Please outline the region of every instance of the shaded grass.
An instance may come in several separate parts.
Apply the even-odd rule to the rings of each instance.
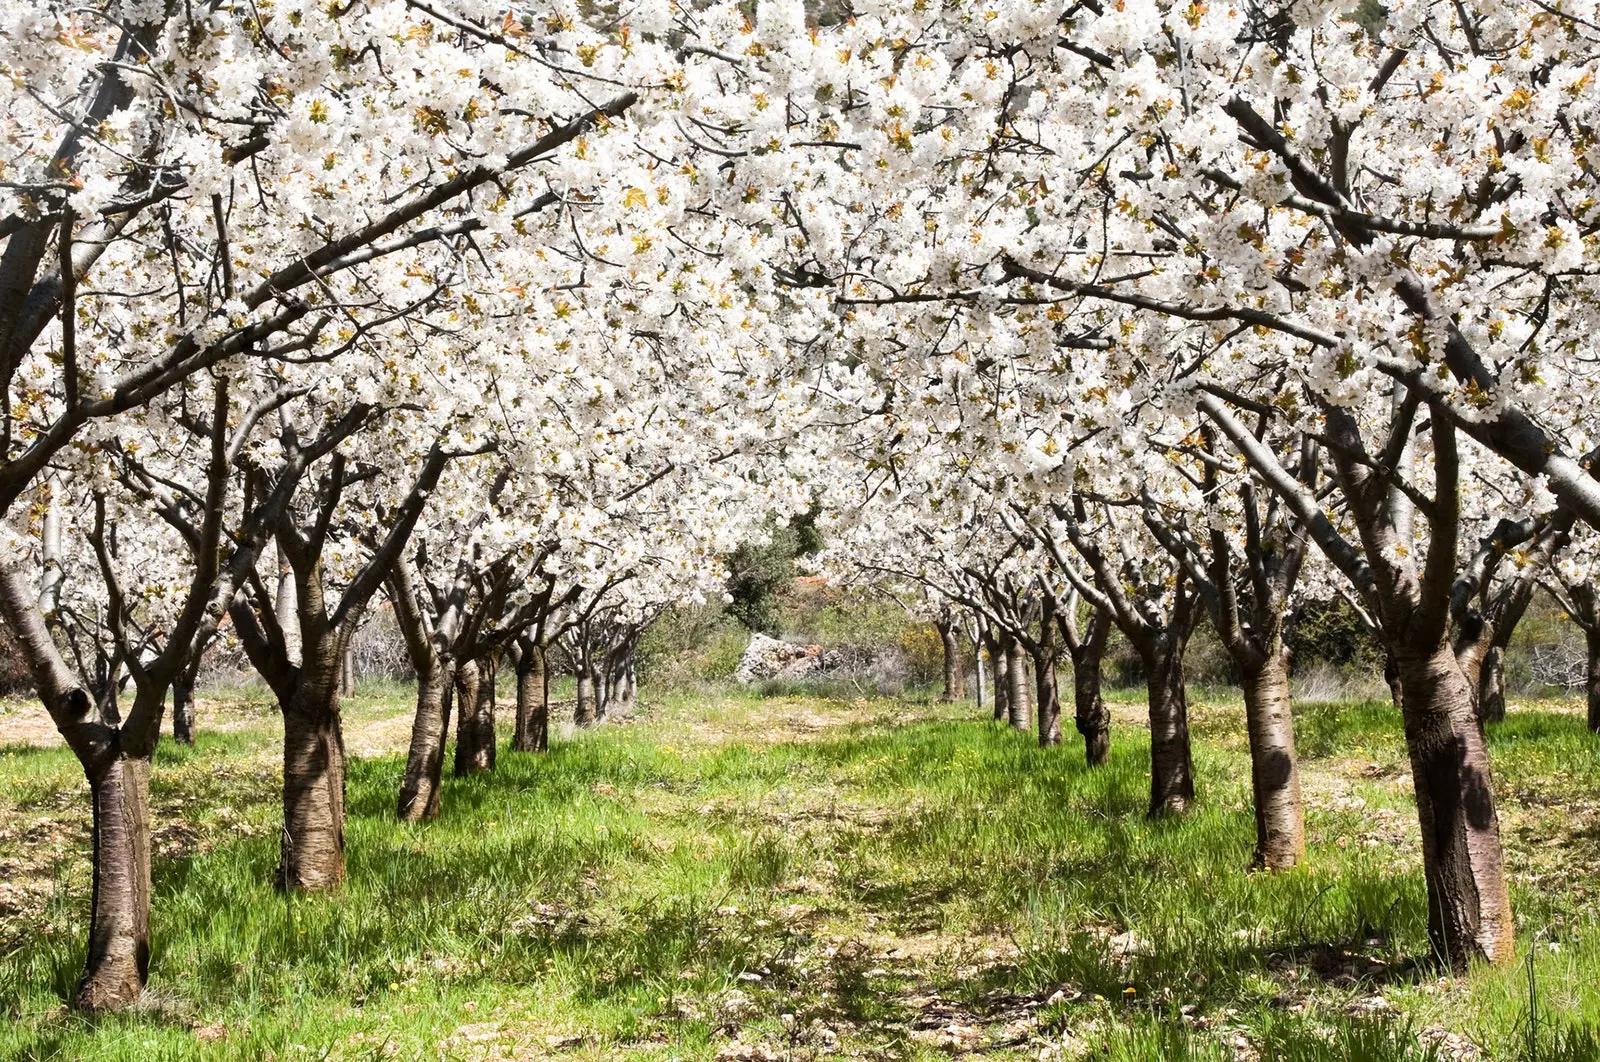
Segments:
[[[966,718],[971,708],[936,705],[920,692],[897,700],[661,696],[646,722],[579,735],[540,757],[502,753],[496,773],[448,782],[443,818],[425,825],[394,821],[399,755],[352,761],[348,784],[348,885],[334,895],[285,897],[268,885],[277,859],[275,741],[271,726],[203,736],[195,749],[161,746],[152,800],[211,839],[184,855],[156,859],[151,1002],[142,1012],[89,1021],[61,1010],[81,965],[88,888],[81,852],[62,853],[39,930],[0,953],[0,1058],[483,1058],[496,1044],[585,1057],[710,1058],[731,1040],[767,1042],[799,1056],[856,1050],[887,1057],[940,1057],[937,1039],[913,1031],[935,996],[990,1030],[994,1053],[1034,1057],[1044,1041],[1089,1048],[1097,1058],[1232,1058],[1239,1042],[1273,1059],[1433,1059],[1430,1037],[1443,1028],[1471,1037],[1496,1058],[1527,1058],[1528,965],[1544,988],[1538,1058],[1581,1058],[1600,1026],[1600,933],[1579,882],[1518,881],[1523,966],[1441,982],[1427,954],[1425,900],[1414,853],[1361,839],[1377,809],[1407,808],[1406,788],[1389,774],[1369,780],[1345,768],[1370,761],[1404,770],[1397,714],[1385,703],[1306,705],[1298,716],[1307,773],[1326,772],[1360,800],[1312,807],[1310,867],[1280,876],[1245,873],[1254,837],[1244,764],[1224,706],[1196,711],[1199,810],[1181,821],[1146,821],[1148,745],[1139,731],[1118,729],[1110,765],[1090,771],[1075,746],[1041,751],[1028,736]],[[1506,804],[1594,798],[1596,747],[1578,718],[1538,711],[1517,714],[1490,734]],[[11,750],[0,771],[13,806],[79,811],[77,765],[60,750]],[[1000,1036],[996,998],[1037,998],[1023,1043]],[[355,714],[405,709],[388,693],[353,705]],[[809,1022],[826,1022],[835,1041],[804,1040]]]

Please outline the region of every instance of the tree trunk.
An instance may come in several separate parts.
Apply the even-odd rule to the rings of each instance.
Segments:
[[[1496,642],[1489,645],[1480,664],[1477,704],[1478,717],[1482,723],[1502,722],[1506,715],[1506,706],[1504,684],[1504,647]]]
[[[1187,715],[1186,691],[1183,676],[1183,646],[1170,634],[1155,636],[1156,645],[1144,654],[1148,698],[1152,764],[1149,815],[1153,817],[1183,813],[1192,806],[1194,799],[1193,770]]]
[[[448,726],[447,692],[452,680],[449,666],[440,665],[418,673],[416,709],[406,767],[400,791],[397,814],[401,821],[431,820],[439,814],[443,762]]]
[[[981,713],[985,699],[985,672],[983,660],[983,646],[979,643],[974,646],[975,650],[975,669],[974,673],[975,693],[975,706]]]
[[[302,680],[288,702],[282,705],[284,720],[284,818],[281,861],[277,877],[280,888],[314,890],[338,886],[344,879],[344,843],[345,755],[334,666],[326,666],[317,681]]]
[[[593,725],[597,719],[596,704],[595,677],[591,669],[580,666],[577,677],[575,720],[576,726],[585,727]]]
[[[621,673],[617,689],[617,710],[624,715],[629,713],[636,707],[638,686],[636,667],[636,656],[631,652],[621,663]]]
[[[993,719],[998,722],[1007,720],[1009,716],[1009,700],[1010,686],[1008,654],[999,641],[989,643],[993,675]]]
[[[1036,697],[1036,717],[1039,744],[1043,747],[1060,746],[1061,740],[1059,686],[1053,652],[1046,651],[1034,657]]]
[[[175,741],[187,745],[194,745],[194,726],[193,679],[186,674],[181,674],[174,678],[172,685],[173,717],[173,737]]]
[[[516,728],[512,747],[517,751],[543,752],[548,750],[548,703],[545,658],[542,648],[529,642],[522,645],[517,662],[517,677]]]
[[[1600,624],[1586,632],[1587,656],[1587,718],[1588,728],[1591,732],[1600,733]]]
[[[131,1005],[141,997],[148,971],[150,906],[150,837],[148,804],[150,761],[144,758],[118,757],[97,777],[90,775],[93,816],[93,883],[87,956],[73,1005],[85,1011],[109,1011]]]
[[[353,695],[355,686],[355,654],[352,646],[346,646],[341,660],[340,675],[340,692],[342,697],[348,697]]]
[[[1262,659],[1237,661],[1243,675],[1243,688],[1250,752],[1257,841],[1252,866],[1281,871],[1305,861],[1304,813],[1297,767],[1287,656],[1281,651],[1269,651]]]
[[[1450,967],[1461,971],[1474,957],[1499,962],[1513,955],[1514,932],[1486,746],[1473,709],[1473,689],[1447,643],[1427,655],[1407,653],[1399,658],[1403,694],[1402,708],[1421,833],[1429,906],[1429,933],[1436,952]]]
[[[945,622],[936,625],[940,635],[943,652],[943,671],[944,685],[940,699],[946,702],[953,702],[965,698],[963,661],[957,634],[953,623]]]
[[[494,691],[495,675],[492,661],[466,661],[457,673],[458,699],[458,722],[454,772],[458,777],[494,770],[496,745]]]
[[[1397,708],[1402,707],[1402,700],[1403,696],[1401,683],[1399,666],[1395,656],[1392,652],[1386,652],[1385,659],[1384,675],[1386,683],[1390,689],[1392,703]]]
[[[1082,642],[1074,657],[1075,726],[1085,741],[1086,762],[1090,766],[1102,766],[1108,761],[1110,714],[1103,701],[1101,665],[1111,625],[1109,616],[1098,611],[1091,617]]]
[[[1008,708],[1010,726],[1015,729],[1027,731],[1033,728],[1033,708],[1028,687],[1028,678],[1025,652],[1019,643],[1012,641],[1007,646]]]

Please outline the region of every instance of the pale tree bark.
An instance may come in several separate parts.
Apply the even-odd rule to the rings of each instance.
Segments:
[[[1029,689],[1026,651],[1014,637],[1008,637],[1006,641],[1007,679],[1009,687],[1007,698],[1008,721],[1011,728],[1024,731],[1031,730],[1033,725],[1033,706]]]

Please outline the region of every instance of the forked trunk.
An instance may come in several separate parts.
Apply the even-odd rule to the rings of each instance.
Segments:
[[[1389,688],[1393,705],[1399,709],[1402,705],[1403,694],[1400,678],[1400,672],[1399,665],[1395,656],[1392,652],[1386,652],[1384,672],[1385,681]]]
[[[1028,687],[1028,671],[1025,652],[1019,643],[1012,641],[1007,647],[1008,711],[1009,724],[1012,728],[1025,731],[1033,729],[1033,706]]]
[[[302,681],[288,703],[281,705],[284,717],[284,818],[281,861],[277,881],[285,889],[320,890],[340,885],[344,877],[344,813],[346,764],[334,667],[324,669],[323,681]]]
[[[448,727],[447,692],[451,679],[449,666],[443,664],[418,673],[416,709],[405,771],[400,791],[397,814],[401,821],[418,821],[436,818],[439,812],[443,761]]]
[[[1168,635],[1155,638],[1157,644],[1144,654],[1148,697],[1152,764],[1149,815],[1153,817],[1183,813],[1192,806],[1194,799],[1193,772],[1182,661],[1183,649]]]
[[[493,770],[495,765],[495,714],[494,691],[495,676],[492,662],[467,661],[460,667],[457,677],[458,725],[454,764],[454,772],[458,777]]]
[[[1092,617],[1083,642],[1075,654],[1074,670],[1075,725],[1085,742],[1086,760],[1089,766],[1102,766],[1108,761],[1110,714],[1103,701],[1101,666],[1110,626],[1109,619],[1102,613]]]
[[[175,741],[188,745],[194,745],[194,723],[193,680],[187,675],[181,674],[174,678],[172,685],[173,719],[173,737]]]
[[[539,752],[548,751],[548,696],[544,653],[541,648],[530,643],[522,646],[517,662],[517,682],[516,727],[512,746],[514,750]]]
[[[1587,656],[1587,718],[1588,728],[1591,732],[1600,733],[1600,625],[1586,632]]]
[[[597,720],[595,678],[592,671],[581,666],[577,676],[575,722],[578,727],[592,726]]]
[[[1502,722],[1506,716],[1506,705],[1504,683],[1504,647],[1498,644],[1491,644],[1486,650],[1480,665],[1477,706],[1479,720],[1485,723]]]
[[[1046,653],[1034,657],[1036,697],[1036,715],[1038,738],[1041,748],[1061,745],[1060,706],[1058,680],[1054,661]]]
[[[1257,838],[1252,865],[1271,870],[1287,869],[1305,861],[1304,813],[1297,767],[1287,658],[1283,652],[1268,652],[1260,660],[1238,661],[1243,673],[1243,688],[1250,753]]]
[[[150,896],[149,759],[118,756],[102,771],[89,774],[93,812],[93,881],[87,957],[73,1005],[80,1010],[109,1011],[132,1005],[141,997],[148,971],[149,953]]]
[[[1399,660],[1403,689],[1402,708],[1422,838],[1424,870],[1428,894],[1430,940],[1441,959],[1458,971],[1477,958],[1498,962],[1512,957],[1514,932],[1487,752],[1483,735],[1473,710],[1473,690],[1449,645],[1441,645],[1428,655],[1405,654]]]

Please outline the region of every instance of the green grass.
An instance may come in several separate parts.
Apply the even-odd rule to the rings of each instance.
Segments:
[[[0,865],[22,890],[0,896],[0,1059],[549,1057],[594,1058],[937,1058],[975,1046],[991,1057],[1038,1058],[1041,1048],[1102,1059],[1233,1059],[1241,1043],[1266,1058],[1423,1061],[1448,1058],[1452,1034],[1496,1059],[1594,1058],[1600,1011],[1600,929],[1594,909],[1600,747],[1576,715],[1547,706],[1517,712],[1490,734],[1522,937],[1517,965],[1444,979],[1427,954],[1424,902],[1398,717],[1387,703],[1304,705],[1297,714],[1309,805],[1310,866],[1280,876],[1246,873],[1253,837],[1239,707],[1226,701],[1194,708],[1200,809],[1180,822],[1147,822],[1148,744],[1120,702],[1110,765],[1090,771],[1074,742],[1056,750],[922,696],[847,701],[741,693],[648,695],[649,718],[556,740],[546,756],[502,753],[496,773],[448,783],[439,822],[401,825],[392,815],[410,696],[399,687],[365,690],[347,706],[351,747],[389,741],[395,753],[354,759],[349,775],[348,885],[334,895],[284,897],[268,884],[277,856],[277,723],[254,690],[192,749],[162,745],[152,787],[157,848],[150,1002],[140,1012],[88,1021],[63,1009],[81,964],[88,885],[82,774],[61,750],[0,749]]]

